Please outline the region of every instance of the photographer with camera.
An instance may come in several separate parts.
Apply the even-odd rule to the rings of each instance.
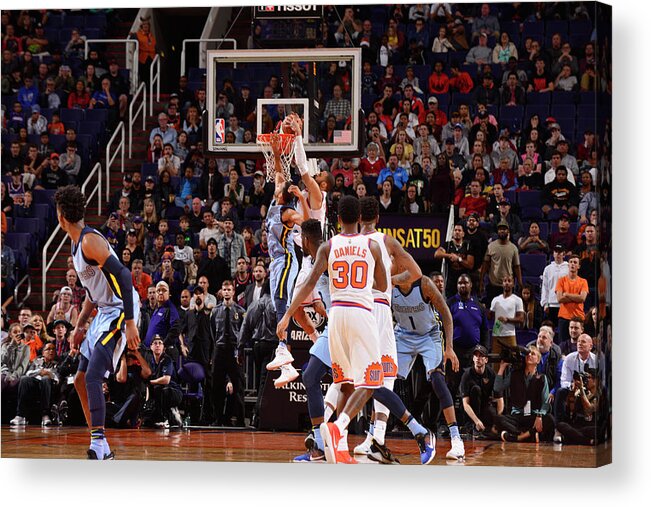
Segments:
[[[586,367],[583,373],[575,371],[573,375],[573,380],[567,398],[567,408],[566,412],[567,420],[559,422],[557,426],[557,433],[554,439],[555,443],[586,445],[594,445],[598,439],[598,416],[602,399],[598,372],[594,368]]]
[[[114,424],[116,428],[137,427],[140,419],[140,413],[146,393],[146,383],[152,372],[149,365],[142,355],[139,348],[126,349],[120,360],[119,366],[114,378],[115,382],[111,383],[109,390],[111,394],[111,403],[116,409],[111,416],[111,420],[108,424]]]
[[[586,334],[581,334],[577,341],[577,351],[569,354],[564,359],[562,368],[560,386],[554,401],[554,416],[557,423],[567,422],[567,399],[572,389],[572,385],[575,373],[583,373],[586,367],[590,368],[597,369],[597,360],[595,354],[591,352],[593,344],[592,338]],[[558,435],[555,435],[555,440],[558,440]]]
[[[472,359],[473,365],[465,370],[462,375],[459,390],[462,400],[464,410],[474,425],[473,436],[487,436],[495,433],[494,422],[497,416],[503,412],[504,406],[504,400],[502,396],[494,393],[495,374],[493,370],[486,367],[488,360],[488,351],[481,345],[477,345],[474,349]],[[493,405],[493,401],[497,401],[497,410]]]
[[[506,389],[510,389],[510,414],[497,416],[495,425],[503,441],[515,442],[551,440],[554,429],[554,421],[549,413],[549,388],[547,378],[544,374],[536,372],[541,359],[541,354],[537,346],[531,346],[526,349],[522,349],[518,347],[508,349],[503,353],[504,357],[500,364],[495,381],[494,389],[496,393],[503,394]]]

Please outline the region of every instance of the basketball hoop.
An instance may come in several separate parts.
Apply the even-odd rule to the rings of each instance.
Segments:
[[[267,181],[275,181],[275,160],[271,143],[272,136],[276,136],[279,140],[281,151],[280,159],[283,171],[287,182],[291,180],[291,163],[294,156],[295,146],[294,142],[295,134],[270,133],[258,134],[256,139],[257,143],[264,155],[266,162],[266,177]]]

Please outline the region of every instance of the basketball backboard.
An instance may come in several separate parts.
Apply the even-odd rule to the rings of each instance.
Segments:
[[[221,50],[207,51],[207,102],[204,144],[207,155],[229,158],[240,157],[261,157],[260,149],[255,145],[255,135],[276,129],[280,121],[291,112],[297,113],[304,121],[304,144],[308,157],[359,156],[364,146],[363,118],[361,108],[361,50],[357,48],[332,49],[316,48],[312,49]],[[227,135],[230,125],[231,108],[236,116],[240,112],[237,123],[253,134],[240,141]],[[234,90],[223,88],[229,79]],[[229,106],[229,92],[234,106]],[[335,118],[327,121],[331,112]]]

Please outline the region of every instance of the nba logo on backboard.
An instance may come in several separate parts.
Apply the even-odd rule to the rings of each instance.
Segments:
[[[225,120],[222,118],[215,118],[215,144],[223,144],[225,140]]]

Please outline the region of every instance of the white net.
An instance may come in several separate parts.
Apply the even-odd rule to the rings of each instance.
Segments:
[[[266,163],[266,177],[267,181],[275,181],[275,161],[273,151],[272,143],[277,142],[281,154],[280,159],[283,172],[287,181],[291,180],[291,163],[294,157],[295,147],[293,134],[286,134],[273,133],[269,134],[259,134],[256,139],[257,143],[264,155]]]

